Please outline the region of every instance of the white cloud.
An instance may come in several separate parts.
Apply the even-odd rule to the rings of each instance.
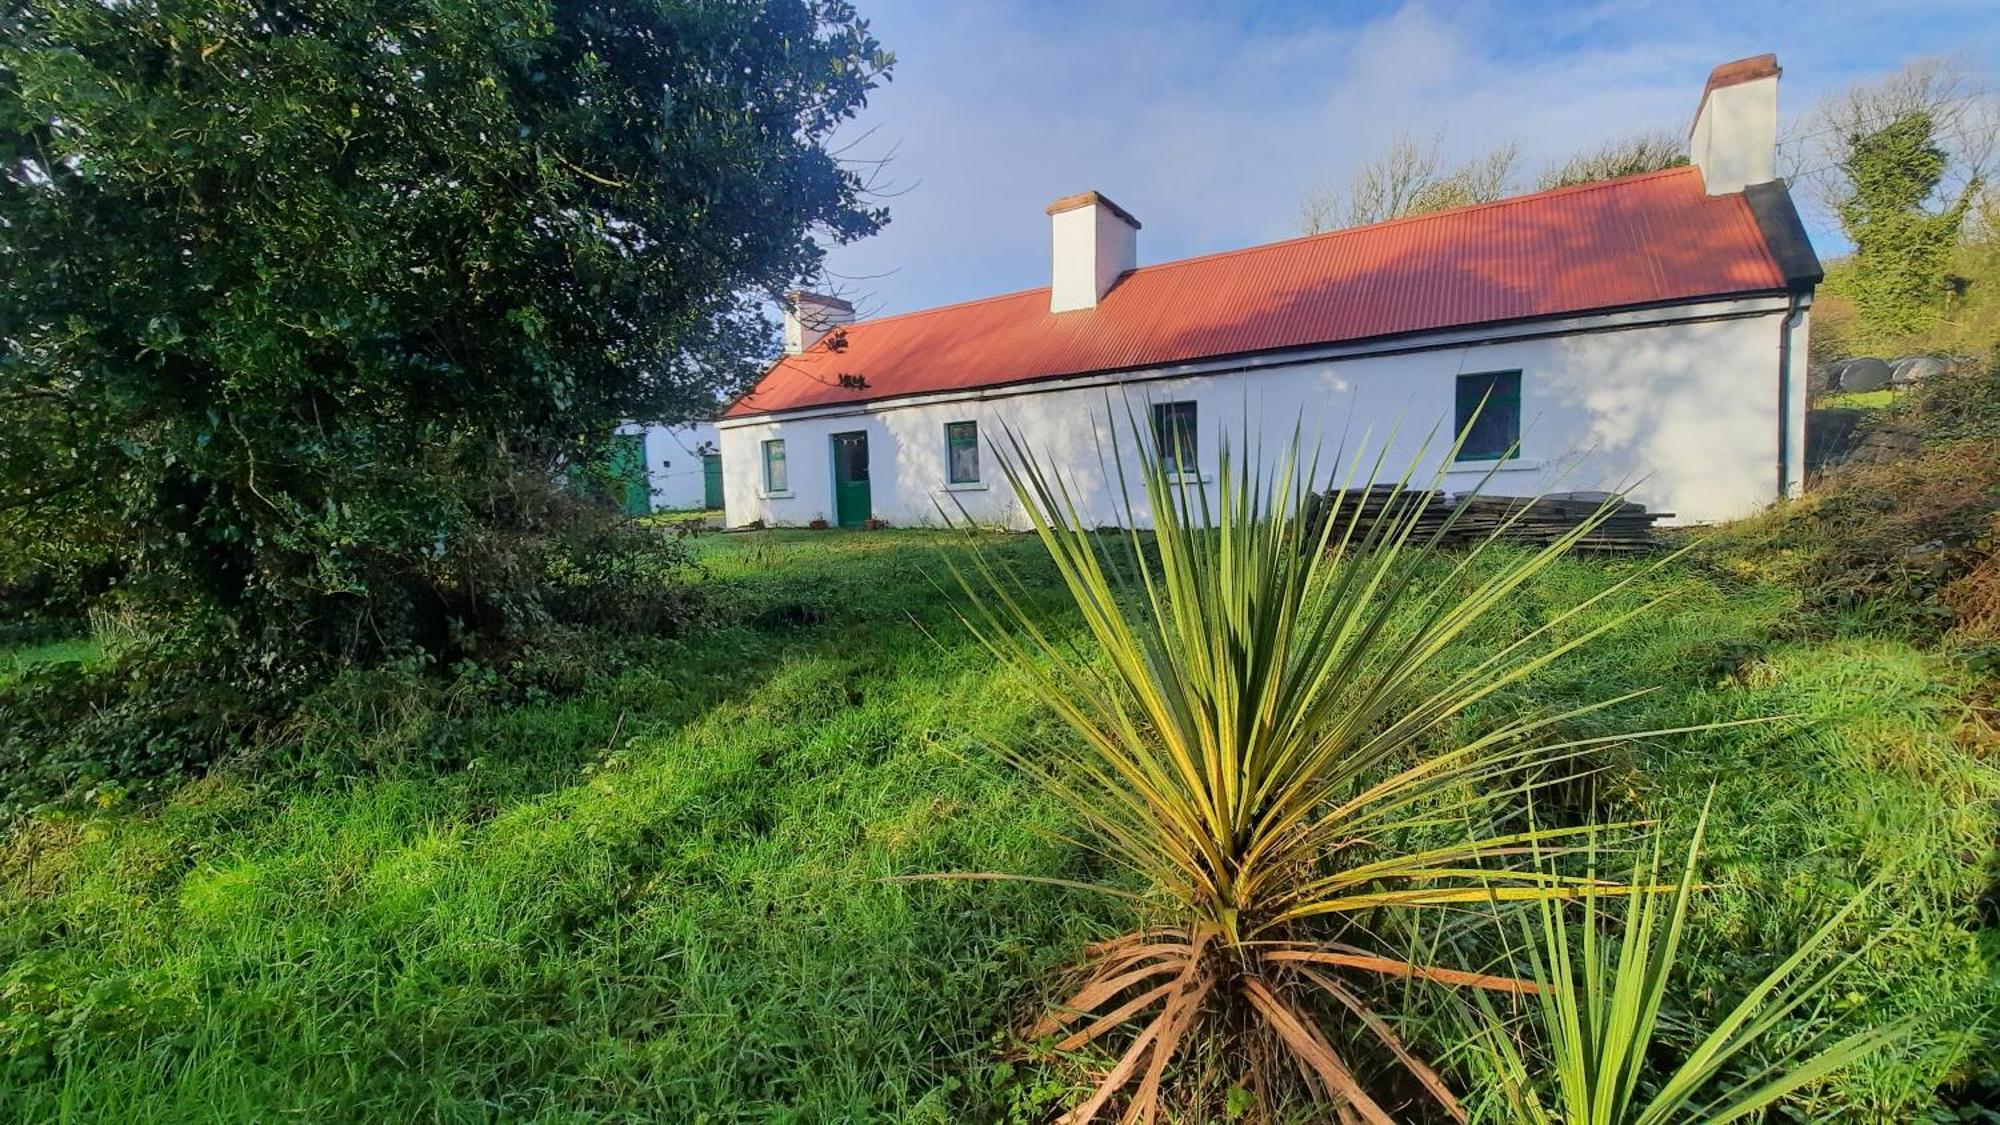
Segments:
[[[1618,132],[1687,121],[1710,65],[1774,49],[1786,67],[1782,93],[1788,113],[1806,109],[1819,94],[1926,52],[1975,50],[2000,40],[2000,19],[1967,7],[1926,21],[1900,6],[1795,9],[1747,5],[1403,5],[1369,18],[1343,17],[1332,4],[1239,11],[1180,2],[1119,0],[1074,7],[1041,2],[962,4],[887,0],[866,6],[879,36],[900,57],[894,82],[877,93],[859,126],[878,130],[863,150],[897,149],[889,177],[910,190],[889,200],[893,222],[880,236],[834,251],[829,262],[867,313],[901,311],[1046,284],[1047,201],[1088,187],[1103,190],[1142,218],[1142,263],[1253,244],[1290,235],[1299,199],[1316,185],[1340,181],[1400,131],[1445,135],[1448,154],[1465,156],[1507,140],[1519,141],[1530,168]]]

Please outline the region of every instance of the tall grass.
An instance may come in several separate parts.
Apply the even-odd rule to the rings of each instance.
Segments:
[[[1520,712],[1469,731],[1458,721],[1477,705],[1648,608],[1649,602],[1572,628],[1581,614],[1645,572],[1638,570],[1473,659],[1459,660],[1458,642],[1594,530],[1607,508],[1540,551],[1489,553],[1504,527],[1442,569],[1417,565],[1436,541],[1417,535],[1423,495],[1442,486],[1442,472],[1415,488],[1416,465],[1388,477],[1383,453],[1350,458],[1335,483],[1300,458],[1298,437],[1268,457],[1245,435],[1248,463],[1221,449],[1214,493],[1174,474],[1132,421],[1129,437],[1114,426],[1105,475],[1127,530],[1149,517],[1152,534],[1093,532],[1073,484],[1010,432],[997,459],[1095,643],[1082,653],[1042,629],[1011,576],[976,549],[958,575],[969,597],[968,625],[996,657],[1017,669],[1077,736],[1034,749],[1001,751],[1089,827],[1088,847],[1136,877],[1138,929],[1092,949],[1082,985],[1030,1033],[1074,1050],[1120,1034],[1120,1054],[1071,1119],[1090,1120],[1126,1091],[1125,1118],[1153,1120],[1171,1067],[1198,1028],[1248,1027],[1252,1086],[1267,1090],[1283,1077],[1253,1060],[1288,1057],[1345,1120],[1390,1121],[1324,1010],[1376,1040],[1451,1116],[1464,1118],[1456,1097],[1368,1002],[1367,984],[1389,977],[1516,992],[1531,985],[1471,967],[1409,961],[1380,946],[1368,923],[1372,913],[1575,896],[1589,881],[1510,863],[1511,857],[1590,836],[1592,826],[1436,835],[1440,824],[1464,821],[1571,771],[1574,758],[1617,737],[1560,738],[1557,728],[1620,701],[1618,696]],[[1369,520],[1349,495],[1386,484],[1384,514]],[[1333,482],[1315,521],[1301,519],[1309,499]],[[1130,442],[1137,488],[1126,478]]]
[[[1057,836],[1077,833],[1075,817],[1011,771],[987,769],[992,743],[1027,747],[1062,730],[1022,679],[967,637],[931,581],[939,552],[968,552],[953,533],[907,530],[846,534],[798,529],[697,537],[718,620],[704,635],[623,651],[573,697],[442,703],[427,720],[346,692],[279,768],[232,762],[147,804],[38,815],[0,827],[0,1121],[533,1120],[1035,1122],[1083,1096],[1073,1058],[1045,1066],[1011,1057],[1015,1021],[1085,945],[1131,926],[1128,901],[1039,883],[883,885],[881,877],[914,871],[996,870],[1139,887]],[[1660,685],[1659,691],[1573,724],[1578,735],[1783,713],[1801,718],[1606,747],[1589,787],[1607,817],[1659,821],[1677,859],[1712,784],[1717,794],[1702,853],[1706,892],[1693,898],[1659,1050],[1686,1050],[1856,889],[1854,872],[1899,861],[1842,932],[1889,931],[1833,999],[1862,1023],[1920,1020],[1911,1037],[1788,1097],[1783,1112],[1800,1121],[1962,1122],[1975,1076],[2000,1073],[2000,959],[1993,958],[1989,858],[2000,831],[2000,761],[1961,730],[1979,683],[1962,665],[1878,635],[1836,635],[1784,585],[1722,577],[1685,557],[1597,603],[1573,630],[1671,593],[1652,614],[1486,699],[1459,722],[1476,729],[1514,713]],[[1460,659],[1509,640],[1646,563],[1566,558],[1469,635]],[[1035,537],[989,535],[982,545],[1028,586],[1043,631],[1087,644],[1078,612]],[[1386,1014],[1412,1051],[1456,1038]],[[1436,1059],[1474,1113],[1489,1093],[1443,1062]],[[1257,1102],[1280,1118],[1326,1116],[1322,1106]],[[1426,560],[1437,582],[1453,557]]]

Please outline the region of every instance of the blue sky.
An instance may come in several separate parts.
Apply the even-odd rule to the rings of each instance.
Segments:
[[[1602,138],[1649,126],[1685,128],[1712,65],[1769,50],[1779,54],[1781,114],[1800,117],[1824,95],[1926,55],[1956,55],[1991,68],[2000,57],[2000,3],[1784,3],[1329,3],[1199,4],[1177,0],[1099,0],[1093,3],[856,0],[898,61],[894,79],[845,133],[859,155],[895,155],[885,172],[893,221],[882,234],[830,254],[831,286],[855,299],[863,316],[898,312],[1047,284],[1047,202],[1082,189],[1102,190],[1141,218],[1141,264],[1290,237],[1300,199],[1317,186],[1344,183],[1352,169],[1406,129],[1422,139],[1442,131],[1446,156],[1468,156],[1508,139],[1519,143],[1528,172]],[[1823,252],[1840,247],[1838,237],[1816,216],[1808,216]]]

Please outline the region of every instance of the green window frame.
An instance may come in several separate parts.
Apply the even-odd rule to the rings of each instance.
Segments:
[[[1198,406],[1192,401],[1154,403],[1152,409],[1153,431],[1156,450],[1163,468],[1169,476],[1198,473]]]
[[[770,439],[762,442],[763,472],[766,494],[775,494],[789,491],[788,474],[785,451],[785,441],[781,439]]]
[[[1521,371],[1512,370],[1459,375],[1456,380],[1454,432],[1463,439],[1456,459],[1460,461],[1493,461],[1520,458]]]
[[[975,484],[981,481],[980,472],[977,423],[973,421],[959,421],[945,423],[947,471],[947,484]]]

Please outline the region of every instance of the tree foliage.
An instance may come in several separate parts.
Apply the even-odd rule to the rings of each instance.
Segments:
[[[1536,179],[1537,190],[1548,190],[1661,170],[1689,163],[1685,138],[1668,129],[1658,129],[1612,138],[1594,147],[1580,150],[1561,163],[1545,169]]]
[[[1963,223],[1980,185],[1977,178],[1952,202],[1937,211],[1927,207],[1948,168],[1948,153],[1937,143],[1934,121],[1928,113],[1917,111],[1902,115],[1881,128],[1849,137],[1841,171],[1847,187],[1836,208],[1842,227],[1855,246],[1856,268],[1841,275],[1855,304],[1862,332],[1875,339],[1908,337],[1935,327],[1943,308],[1948,271]]]
[[[1442,136],[1425,143],[1404,132],[1382,154],[1362,164],[1344,188],[1322,188],[1307,195],[1301,202],[1296,224],[1301,233],[1309,234],[1499,200],[1521,190],[1521,149],[1513,142],[1501,144],[1454,165],[1445,163]],[[1668,130],[1655,130],[1612,139],[1580,151],[1536,176],[1534,187],[1543,190],[1653,171],[1688,163],[1685,142]]]
[[[750,375],[770,333],[754,298],[816,271],[822,244],[870,234],[886,218],[826,142],[858,110],[891,61],[845,0],[690,5],[656,0],[291,0],[273,7],[234,0],[167,0],[133,7],[82,0],[0,0],[0,516],[9,535],[74,540],[107,549],[153,598],[217,615],[238,635],[317,649],[394,644],[466,590],[467,554],[507,509],[490,485],[504,463],[539,472],[582,451],[621,418],[676,420],[699,412]]]
[[[1359,167],[1344,190],[1327,189],[1311,193],[1302,203],[1297,223],[1302,233],[1310,234],[1497,200],[1511,192],[1520,153],[1514,144],[1504,144],[1455,166],[1447,166],[1441,157],[1442,138],[1434,138],[1426,145],[1407,133],[1398,136],[1385,153]]]
[[[1981,194],[1979,202],[1970,208],[1946,282],[1955,292],[1962,288],[1963,298],[1955,297],[1946,313],[1948,324],[1943,343],[1954,352],[2000,360],[2000,192],[1989,185]]]
[[[1992,88],[1992,76],[1975,63],[1963,59],[1929,58],[1914,60],[1877,82],[1856,83],[1823,99],[1801,123],[1802,131],[1780,145],[1786,177],[1802,185],[1807,196],[1833,218],[1851,190],[1844,168],[1856,139],[1874,134],[1911,115],[1922,114],[1931,120],[1935,142],[1945,155],[1945,166],[1926,204],[1941,210],[1964,196],[1978,194],[1975,182],[1984,180],[2000,143],[2000,96]]]

